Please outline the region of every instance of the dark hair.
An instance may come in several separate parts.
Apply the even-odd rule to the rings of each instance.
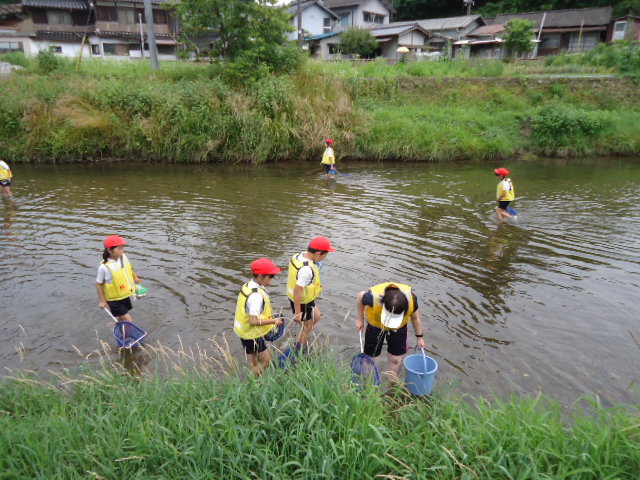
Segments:
[[[314,254],[319,252],[323,254],[330,252],[327,250],[321,250],[309,247],[308,246],[307,251],[310,253]]]
[[[394,286],[389,286],[385,288],[385,292],[381,300],[382,305],[389,311],[395,314],[398,314],[407,312],[409,308],[409,304],[408,300],[406,296],[398,287]]]
[[[110,249],[106,248],[105,248],[102,256],[103,258],[103,262],[101,263],[106,263],[109,258],[111,258]]]

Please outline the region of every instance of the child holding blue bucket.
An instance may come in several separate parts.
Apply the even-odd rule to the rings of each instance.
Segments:
[[[103,261],[99,266],[96,281],[96,286],[99,299],[99,306],[104,309],[108,306],[111,313],[119,322],[125,321],[132,322],[131,316],[129,312],[133,308],[131,299],[136,293],[136,284],[140,282],[140,278],[136,274],[125,253],[125,246],[127,242],[121,237],[117,235],[110,235],[104,241]]]
[[[356,328],[359,332],[365,329],[365,317],[367,321],[365,336],[364,354],[377,358],[380,354],[386,336],[388,345],[388,350],[389,369],[392,379],[398,379],[403,357],[406,353],[408,332],[407,325],[411,320],[419,348],[425,348],[421,318],[418,309],[418,301],[410,286],[398,283],[386,282],[372,287],[367,291],[360,292],[357,298],[357,309]]]
[[[260,258],[251,263],[253,279],[242,286],[238,296],[234,324],[234,332],[239,336],[246,355],[251,355],[251,362],[250,369],[257,375],[261,375],[262,371],[271,364],[272,359],[264,337],[276,327],[282,325],[284,321],[282,317],[274,317],[269,297],[266,290],[276,274],[280,273],[282,269],[274,265],[272,261],[266,258]]]

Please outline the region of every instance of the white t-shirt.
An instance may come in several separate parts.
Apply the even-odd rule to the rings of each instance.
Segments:
[[[263,296],[258,292],[253,292],[248,296],[246,306],[246,310],[249,315],[254,316],[258,316],[262,313],[264,305]],[[250,280],[247,285],[249,289],[257,288],[266,291],[264,288],[254,281]]]
[[[334,158],[334,155],[332,147],[327,147],[326,152],[326,157],[332,159]]]
[[[98,271],[96,281],[98,284],[111,283],[112,279],[112,273],[110,268],[106,264],[102,263],[98,266]],[[117,263],[122,268],[124,268],[124,254]],[[116,261],[110,258],[107,261],[108,264],[116,263]]]
[[[296,285],[304,287],[311,285],[313,278],[313,271],[310,265],[306,265],[301,267],[299,271],[297,276]],[[303,262],[309,262],[313,263],[313,261],[308,259],[304,257],[304,253],[300,253],[297,258],[298,261]]]

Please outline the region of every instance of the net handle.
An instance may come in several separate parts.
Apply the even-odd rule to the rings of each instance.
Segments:
[[[362,335],[362,331],[360,329],[359,334],[359,335],[361,350],[361,354],[364,354],[364,348]]]

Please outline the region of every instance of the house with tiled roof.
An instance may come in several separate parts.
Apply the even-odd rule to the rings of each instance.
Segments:
[[[145,17],[143,0],[131,0],[124,2],[97,0],[22,0],[12,6],[15,12],[9,20],[3,20],[0,14],[0,48],[10,42],[10,50],[21,50],[27,55],[35,55],[43,49],[65,56],[76,57],[81,54],[87,57],[140,58],[144,52],[145,57],[149,57]],[[176,59],[176,51],[178,44],[175,34],[177,25],[167,10],[162,7],[166,0],[152,0],[154,27],[158,51],[160,59]],[[11,22],[11,30],[2,27],[4,23]]]
[[[606,41],[607,33],[611,19],[612,7],[599,7],[597,8],[573,9],[505,14],[499,15],[492,19],[485,19],[486,24],[467,34],[467,38],[455,42],[454,47],[455,54],[467,57],[502,58],[509,53],[504,50],[503,39],[506,22],[517,19],[527,20],[533,22],[532,33],[532,38],[535,45],[530,57],[558,54],[563,51],[570,52],[583,52],[595,48],[597,44]]]

